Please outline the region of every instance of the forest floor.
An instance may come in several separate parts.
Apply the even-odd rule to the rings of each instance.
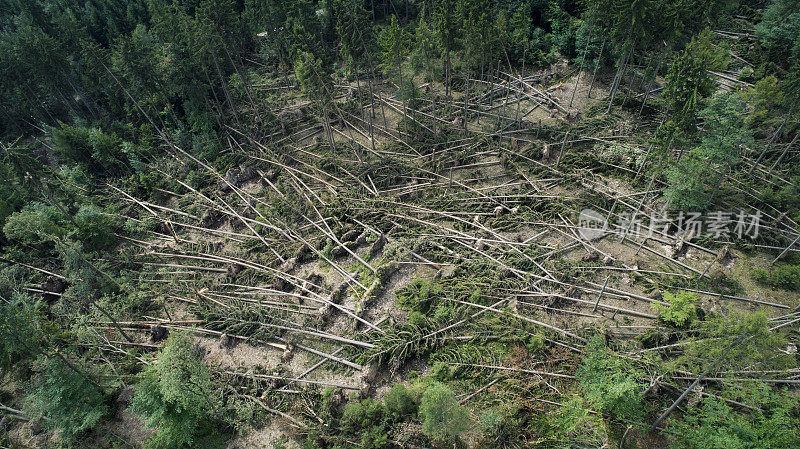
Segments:
[[[357,110],[343,87],[331,134],[337,144],[352,151],[330,154],[325,129],[294,90],[282,93],[287,119],[266,132],[273,145],[281,141],[290,150],[280,158],[245,136],[232,147],[241,162],[230,170],[248,171],[248,176],[211,173],[211,188],[165,191],[159,204],[118,192],[126,218],[150,227],[148,240],[130,241],[126,249],[141,266],[139,279],[165,307],[122,325],[134,335],[142,353],[158,348],[151,335],[154,326],[191,332],[206,363],[240,388],[262,398],[279,396],[280,409],[299,420],[308,385],[332,386],[356,396],[381,399],[393,385],[431,373],[431,362],[425,356],[396,361],[380,368],[362,355],[375,349],[387,323],[403,325],[414,319],[395,296],[421,280],[456,284],[466,278],[462,270],[486,269],[468,276],[484,301],[477,305],[453,293],[451,306],[507,318],[545,331],[554,348],[544,357],[519,346],[495,353],[484,366],[491,372],[537,370],[570,377],[574,372],[576,336],[589,327],[625,342],[663,328],[654,304],[665,304],[662,292],[693,288],[699,292],[700,308],[707,313],[763,308],[776,318],[800,305],[798,293],[765,288],[750,279],[752,268],[769,266],[772,257],[753,246],[715,243],[681,234],[673,227],[649,237],[610,234],[586,239],[578,225],[579,213],[588,207],[614,219],[622,210],[651,214],[664,204],[642,168],[647,158],[648,117],[637,117],[635,109],[605,115],[610,82],[560,63],[484,88],[480,96],[454,92],[452,103],[444,99],[441,83],[426,83],[416,112],[406,111],[390,84],[376,85],[376,101]],[[261,426],[239,429],[228,448],[268,448],[297,433],[290,418],[278,416]],[[122,410],[108,432],[137,447],[147,433],[140,420]],[[475,416],[499,385],[477,391],[473,385],[454,383],[457,395]],[[562,391],[571,380],[526,373],[525,378],[546,390]],[[10,435],[34,448],[44,443],[23,424]],[[418,151],[419,135],[449,136],[444,144]],[[471,342],[480,330],[438,333]],[[475,316],[461,314],[444,323],[456,330]],[[461,436],[471,447],[479,438],[473,428]],[[662,442],[638,435],[639,444],[660,448]],[[375,109],[373,147],[368,116]],[[472,111],[464,126],[464,105]],[[184,160],[202,173],[202,164]],[[368,80],[360,80],[362,96]]]

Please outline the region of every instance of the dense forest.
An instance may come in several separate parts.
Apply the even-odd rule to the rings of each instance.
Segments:
[[[800,0],[121,0],[2,0],[0,22],[0,448],[597,448],[744,449],[800,447],[800,141]]]

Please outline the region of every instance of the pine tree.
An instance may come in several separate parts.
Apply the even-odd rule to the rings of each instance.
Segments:
[[[468,415],[466,410],[460,406],[452,390],[443,384],[437,382],[427,388],[423,394],[419,409],[419,413],[423,423],[422,431],[429,437],[440,442],[452,441],[460,433],[466,429],[468,424]]]
[[[724,55],[714,48],[711,42],[711,32],[706,30],[693,39],[681,55],[670,66],[666,76],[667,83],[663,96],[670,113],[670,119],[684,132],[691,135],[695,133],[698,112],[703,108],[703,98],[711,94],[715,85],[707,72],[709,70],[718,70],[724,67]]]
[[[704,210],[709,205],[727,173],[741,158],[743,148],[752,146],[752,136],[746,124],[746,112],[744,102],[735,94],[728,93],[715,95],[707,108],[703,109],[700,115],[704,119],[705,129],[700,145],[693,149],[666,173],[670,187],[665,190],[665,194],[671,206],[684,210]]]
[[[45,425],[51,429],[60,431],[61,440],[70,441],[95,427],[110,411],[108,399],[101,388],[87,374],[78,370],[75,365],[69,365],[66,360],[68,356],[50,357],[41,355],[33,366],[36,373],[27,385],[29,395],[26,399],[27,404],[26,408],[33,418],[44,418]],[[85,368],[88,364],[80,364]]]
[[[148,447],[165,448],[201,447],[208,438],[219,435],[218,416],[221,402],[214,388],[209,370],[198,357],[189,338],[179,334],[172,334],[152,365],[146,367],[140,375],[131,406],[132,410],[143,417],[147,425],[155,428],[156,432],[148,442]]]
[[[392,16],[389,25],[381,30],[378,39],[378,43],[380,50],[380,55],[381,65],[385,73],[395,75],[399,85],[402,85],[402,65],[407,55],[409,44],[409,40],[405,32],[400,26],[397,20],[396,16]]]

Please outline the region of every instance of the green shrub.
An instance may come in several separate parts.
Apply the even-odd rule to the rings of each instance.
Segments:
[[[423,394],[419,410],[420,417],[423,423],[422,432],[435,441],[444,442],[456,438],[458,434],[467,429],[468,425],[468,412],[458,402],[453,391],[443,384],[437,382],[428,387]]]
[[[503,419],[502,413],[493,408],[485,410],[478,419],[478,423],[483,432],[489,434],[493,433],[501,426]]]
[[[386,423],[384,418],[386,414],[383,404],[368,397],[360,402],[354,402],[348,403],[345,407],[341,422],[343,430],[355,435],[360,435],[359,449],[377,449],[389,446],[386,428]]]
[[[444,304],[440,304],[434,309],[433,314],[433,320],[439,323],[445,324],[451,322],[454,318],[456,313],[453,306]]]
[[[83,205],[78,211],[75,216],[75,220],[77,227],[75,236],[89,247],[95,249],[100,249],[110,247],[116,240],[114,233],[113,220],[98,208],[91,205]]]
[[[766,269],[762,268],[755,268],[750,273],[751,278],[755,281],[762,284],[768,284],[769,278],[769,274]]]
[[[439,381],[443,381],[448,380],[451,376],[451,371],[449,365],[443,362],[436,362],[433,366],[431,372],[431,376],[435,379]]]
[[[66,159],[87,169],[90,173],[103,176],[120,174],[126,169],[127,159],[122,144],[122,140],[112,133],[105,133],[96,128],[87,128],[62,124],[61,129],[53,129],[52,136],[56,150]]]
[[[416,279],[406,287],[396,292],[397,303],[399,307],[409,311],[416,311],[424,314],[428,312],[433,302],[442,292],[442,286],[436,282],[423,279]]]
[[[789,290],[795,290],[800,288],[800,265],[794,265],[789,264],[779,266],[770,272],[762,268],[753,269],[750,274],[752,279],[761,284]]]
[[[674,418],[670,421],[670,427],[674,432],[674,440],[671,449],[748,449],[800,447],[799,421],[792,413],[793,406],[789,400],[780,406],[766,412],[755,411],[748,415],[739,414],[721,401],[710,398],[704,400],[701,406],[690,410],[682,419]]]
[[[30,382],[26,408],[33,418],[44,418],[43,422],[46,427],[60,432],[60,437],[66,441],[72,441],[81,434],[95,427],[103,417],[108,415],[110,408],[107,404],[107,399],[99,387],[89,380],[87,373],[79,373],[60,358],[41,355],[34,365],[36,373]]]
[[[770,276],[769,282],[772,286],[790,290],[795,290],[800,288],[800,265],[782,265],[773,270]]]
[[[22,193],[16,186],[18,182],[13,170],[10,165],[0,162],[0,179],[4,179],[4,182],[0,183],[0,228],[4,225],[6,218],[21,207],[24,203]]]
[[[41,203],[31,203],[21,210],[8,217],[4,226],[3,231],[8,239],[31,245],[39,244],[50,240],[54,237],[60,238],[66,235],[70,228],[63,214],[55,206],[48,206]]]
[[[668,292],[663,293],[663,298],[670,306],[663,306],[654,302],[654,306],[659,312],[659,317],[661,321],[671,324],[677,327],[687,327],[693,323],[698,319],[697,306],[699,299],[698,294],[687,291],[680,291],[675,294]]]
[[[416,406],[414,403],[412,396],[404,384],[396,384],[389,392],[384,399],[387,414],[394,419],[399,421],[415,412]]]
[[[384,409],[382,404],[370,398],[357,402],[351,402],[346,405],[344,411],[342,418],[342,425],[345,430],[354,433],[367,429],[375,425],[381,424],[384,416]]]
[[[385,426],[381,425],[373,426],[367,429],[361,434],[361,438],[359,446],[360,449],[378,449],[390,447]]]
[[[421,403],[423,394],[431,384],[435,382],[430,376],[421,377],[417,377],[411,381],[409,385],[408,390],[414,403],[418,405]]]
[[[550,433],[549,438],[561,444],[571,441],[578,442],[587,447],[602,447],[604,441],[608,441],[608,431],[607,426],[602,417],[592,413],[583,399],[576,395],[564,403],[564,407],[560,407],[549,414]]]
[[[132,410],[143,418],[147,425],[156,428],[155,432],[148,442],[149,447],[160,448],[211,447],[220,436],[220,421],[217,417],[221,402],[214,387],[209,370],[197,356],[189,339],[181,334],[172,334],[153,364],[145,368],[140,376],[131,405]]]
[[[698,326],[695,341],[688,340],[678,361],[685,369],[695,372],[703,372],[711,363],[715,363],[714,370],[736,370],[751,369],[756,366],[761,370],[781,370],[795,367],[797,363],[794,356],[777,351],[776,348],[785,348],[787,343],[784,333],[769,331],[772,326],[765,311],[751,312],[743,312],[731,310],[727,316],[715,315],[704,321]]]
[[[42,335],[38,326],[40,319],[40,312],[31,299],[23,295],[15,295],[10,302],[0,302],[0,367],[4,370],[10,370],[13,366],[38,354],[40,350]]]
[[[519,405],[505,404],[485,410],[481,413],[478,419],[478,424],[484,438],[478,447],[485,448],[509,448],[520,447],[520,437],[523,433],[522,422],[522,418],[519,413]]]
[[[424,327],[428,325],[428,320],[422,313],[417,311],[412,311],[414,312],[409,313],[408,318],[409,323],[414,326],[419,327]]]
[[[535,353],[543,349],[545,342],[543,336],[539,334],[535,334],[530,336],[526,345],[527,350],[531,353]]]
[[[580,386],[587,400],[599,409],[616,417],[637,420],[643,412],[642,399],[642,394],[644,390],[641,380],[645,374],[632,366],[628,360],[620,358],[607,349],[601,337],[595,337],[590,340],[585,349],[585,355],[576,373]]]

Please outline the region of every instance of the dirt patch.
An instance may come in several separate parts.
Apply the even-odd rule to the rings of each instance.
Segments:
[[[206,362],[210,364],[226,370],[246,370],[255,367],[262,367],[268,369],[272,369],[281,363],[281,357],[282,351],[276,348],[260,346],[262,347],[253,346],[244,342],[240,342],[231,348],[223,348],[219,339],[199,337],[196,337],[197,345],[203,349],[206,354],[204,358]]]
[[[248,428],[243,434],[236,437],[228,443],[228,449],[271,449],[277,444],[282,444],[288,449],[294,449],[299,448],[299,444],[293,440],[286,437],[285,433],[280,425],[276,420],[272,420],[268,425],[258,429],[252,428]]]

